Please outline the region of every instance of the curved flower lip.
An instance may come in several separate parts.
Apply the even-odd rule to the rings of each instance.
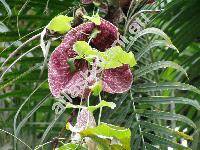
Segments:
[[[118,29],[114,25],[107,21],[101,18],[101,24],[98,26],[91,22],[88,22],[80,25],[75,28],[71,29],[66,35],[63,41],[53,52],[50,57],[48,65],[48,80],[50,89],[53,96],[59,98],[62,92],[69,94],[73,97],[73,96],[78,97],[82,97],[86,98],[90,92],[88,86],[84,87],[85,79],[83,75],[88,72],[88,63],[84,60],[75,60],[76,71],[72,73],[70,70],[70,66],[67,64],[67,60],[76,56],[76,52],[72,49],[76,41],[87,41],[94,28],[96,28],[101,31],[96,38],[91,41],[91,45],[100,50],[100,51],[104,51],[109,48],[110,48],[114,41],[118,39],[118,34],[119,36]],[[131,87],[133,81],[133,77],[130,69],[128,65],[125,65],[118,68],[112,69],[103,70],[102,75],[103,79],[103,91],[110,93],[122,93],[128,91]]]

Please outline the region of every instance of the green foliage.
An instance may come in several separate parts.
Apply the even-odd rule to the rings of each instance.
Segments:
[[[112,102],[108,102],[104,100],[102,100],[98,105],[92,106],[88,106],[88,107],[81,105],[74,105],[68,102],[66,104],[66,108],[73,108],[78,109],[76,108],[81,109],[87,109],[91,112],[92,112],[102,107],[108,107],[112,109],[114,109],[116,106],[116,104]]]
[[[100,54],[103,59],[103,62],[100,64],[102,68],[107,69],[114,68],[122,66],[122,64],[127,64],[131,67],[135,66],[136,65],[136,61],[133,53],[131,52],[128,53],[124,51],[123,50],[120,46],[116,46],[114,47],[113,47],[104,52],[100,52],[102,53]]]
[[[99,108],[104,107],[108,107],[112,109],[114,109],[116,106],[116,104],[112,102],[109,102],[102,100],[98,105],[94,106],[89,106],[87,109],[92,112]]]
[[[63,16],[65,15],[61,15],[54,17],[50,22],[50,23],[47,28],[47,29],[51,30],[55,32],[57,32],[61,34],[63,34],[67,32],[72,28],[71,26],[71,22],[72,22],[74,18],[73,17]]]
[[[90,39],[93,39],[97,37],[97,35],[102,31],[100,31],[96,28],[94,28],[90,36]]]
[[[200,48],[198,34],[199,36],[199,4],[198,0],[189,1],[165,0],[159,0],[153,5],[145,5],[142,3],[133,4],[130,9],[126,18],[126,23],[120,23],[118,27],[121,33],[129,20],[143,18],[139,15],[146,10],[145,14],[149,18],[151,22],[142,26],[142,30],[136,35],[131,35],[127,32],[124,36],[128,39],[132,36],[133,38],[125,48],[127,52],[132,52],[135,56],[137,62],[133,72],[134,77],[137,76],[134,80],[131,92],[116,95],[102,94],[102,99],[106,99],[117,104],[114,110],[105,107],[103,111],[101,121],[120,126],[124,126],[131,129],[131,147],[135,149],[166,149],[169,147],[176,149],[199,149],[199,138],[198,131],[200,127],[199,124],[200,79],[199,66],[200,66],[199,53]],[[32,48],[40,44],[38,38],[31,39],[32,36],[39,34],[43,28],[49,23],[51,19],[60,14],[71,16],[79,6],[79,0],[49,1],[28,1],[24,0],[20,1],[6,0],[3,5],[0,5],[1,18],[1,22],[0,44],[1,76],[5,69],[23,54],[27,52],[27,55],[17,61],[4,75],[0,84],[0,127],[14,134],[13,125],[13,119],[18,110],[19,112],[16,122],[16,129],[18,133],[18,139],[22,139],[24,143],[17,139],[17,149],[26,149],[24,145],[28,145],[32,147],[39,145],[45,149],[52,149],[50,142],[55,137],[61,136],[59,143],[65,142],[65,138],[70,136],[68,132],[62,130],[66,121],[71,115],[71,110],[67,109],[63,114],[56,116],[51,108],[55,100],[50,94],[48,83],[43,81],[47,80],[47,67],[42,74],[40,69],[43,65],[42,51],[38,46],[35,50],[28,52]],[[4,146],[7,145],[14,147],[13,137],[7,134],[0,129],[0,145]],[[108,148],[109,142],[107,139],[99,138],[95,135],[90,137],[99,144],[99,148],[104,149]],[[59,40],[52,42],[49,55],[61,41],[59,35]],[[89,20],[99,25],[99,17],[93,18],[89,18]],[[12,52],[18,48],[20,44],[25,44],[14,56]],[[183,139],[187,140],[188,146],[184,147],[181,143]],[[94,34],[90,35],[91,39],[96,37],[99,32],[94,30]],[[94,9],[90,6],[86,8],[90,15]],[[92,98],[91,102],[94,106],[98,105],[96,99]],[[121,149],[120,145],[112,145],[112,149]],[[8,62],[3,61],[12,55]],[[187,74],[189,79],[178,71]],[[43,82],[45,83],[40,87],[36,87]],[[156,10],[162,10],[158,15]],[[10,12],[11,9],[12,15],[7,17]],[[92,62],[93,57],[87,60]],[[71,67],[73,72],[76,68]],[[178,49],[179,53],[173,51]],[[73,59],[70,64],[73,66]],[[31,38],[30,42],[25,42]],[[22,104],[23,108],[19,109]],[[47,39],[52,38],[47,36]]]
[[[78,41],[74,44],[73,48],[78,54],[80,57],[87,57],[85,58],[91,57],[95,57],[97,54],[97,50],[92,49],[92,48],[87,42],[83,41]]]
[[[154,63],[150,64],[149,64],[141,69],[137,70],[135,73],[136,77],[140,77],[154,70],[157,70],[161,68],[165,68],[168,67],[173,68],[177,70],[182,72],[183,73],[187,76],[188,76],[185,70],[179,65],[173,62],[169,61],[161,61],[157,62]]]
[[[70,72],[73,72],[71,73],[75,72],[76,68],[74,63],[74,59],[69,59],[67,62],[67,63],[70,67]]]
[[[85,15],[82,17],[89,20],[97,25],[100,25],[101,23],[101,19],[99,15],[100,14],[96,14],[92,16],[92,17]]]
[[[170,147],[178,149],[186,150],[190,150],[192,149],[183,146],[177,143],[173,142],[170,140],[163,138],[159,136],[154,135],[150,133],[144,133],[144,136],[155,143],[155,144],[164,145],[170,145]]]
[[[120,46],[116,46],[109,49],[104,52],[101,52],[95,49],[92,49],[92,48],[87,42],[83,41],[77,41],[74,45],[74,49],[78,54],[78,56],[74,58],[77,59],[83,58],[87,60],[90,64],[92,64],[94,59],[97,58],[100,60],[100,64],[97,64],[103,69],[107,69],[116,68],[122,66],[123,64],[127,64],[131,67],[135,66],[136,65],[136,61],[133,53],[131,52],[128,53],[124,51],[123,50]]]
[[[11,10],[9,6],[6,2],[5,0],[0,0],[0,1],[4,6],[7,12],[9,17],[13,14],[12,13]]]
[[[112,125],[104,123],[102,123],[98,126],[93,128],[89,128],[80,132],[81,136],[84,137],[90,137],[92,139],[100,139],[97,141],[105,140],[105,138],[107,142],[102,142],[104,143],[96,142],[101,145],[106,146],[106,143],[111,145],[113,144],[111,144],[113,142],[115,143],[115,147],[117,145],[121,146],[120,145],[125,149],[128,150],[130,150],[130,146],[131,132],[129,129],[127,129]],[[111,142],[111,143],[109,141],[108,143],[109,139]]]
[[[92,86],[90,88],[93,93],[93,95],[97,96],[102,92],[103,88],[102,81],[99,81],[97,82]]]
[[[64,145],[58,148],[58,150],[76,150],[74,149],[79,150],[88,150],[86,148],[79,146],[81,145],[75,144],[64,144]]]

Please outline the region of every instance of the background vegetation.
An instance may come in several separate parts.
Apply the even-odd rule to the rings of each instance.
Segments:
[[[153,34],[146,34],[139,37],[133,45],[128,45],[138,59],[138,65],[133,71],[135,78],[131,92],[115,95],[104,95],[109,101],[113,101],[117,103],[117,108],[114,110],[104,110],[103,121],[130,128],[132,132],[132,140],[131,144],[133,149],[166,149],[169,147],[176,149],[187,149],[186,146],[196,150],[200,147],[199,139],[200,119],[200,107],[199,103],[200,99],[200,60],[200,0],[158,0],[153,4],[146,4],[145,0],[130,6],[129,12],[126,22],[117,23],[122,32],[124,25],[133,15],[135,19],[141,17],[140,13],[146,11],[145,14],[151,19],[145,26],[147,33],[150,27],[156,27],[163,30],[170,38],[172,42],[178,49],[179,53],[175,51],[170,43],[163,44],[163,37],[158,36],[159,31],[153,31]],[[14,146],[19,149],[25,149],[23,144],[18,141],[16,146],[13,137],[3,131],[13,134],[16,127],[18,133],[17,137],[33,148],[39,144],[51,141],[47,146],[51,147],[52,143],[55,144],[53,140],[56,137],[65,138],[70,135],[67,131],[63,130],[67,120],[71,115],[71,110],[64,113],[60,116],[56,116],[54,112],[51,108],[55,101],[50,93],[47,80],[47,68],[43,61],[43,55],[40,46],[40,41],[38,35],[53,17],[61,13],[70,16],[74,15],[75,10],[83,6],[78,0],[48,0],[44,1],[38,0],[0,0],[0,63],[1,67],[0,98],[0,149],[12,149]],[[57,47],[63,37],[59,35],[53,35],[59,38],[57,41],[53,42],[50,49],[50,53]],[[85,6],[86,10],[90,13],[94,10],[93,5]],[[188,77],[179,71],[183,71],[187,71]],[[21,49],[17,49],[21,44],[25,44]],[[129,33],[124,33],[126,37],[130,37]],[[156,40],[157,46],[154,45]]]

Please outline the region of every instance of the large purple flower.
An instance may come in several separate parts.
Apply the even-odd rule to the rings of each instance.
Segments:
[[[83,84],[85,80],[82,74],[88,71],[88,63],[84,60],[75,60],[74,65],[75,63],[76,69],[73,73],[70,70],[70,66],[66,63],[70,58],[74,58],[77,54],[73,49],[73,45],[74,45],[76,41],[88,41],[89,38],[94,28],[96,28],[101,31],[91,42],[91,45],[99,50],[104,51],[109,48],[110,48],[114,41],[118,39],[118,34],[119,36],[118,30],[114,25],[107,21],[101,18],[101,24],[98,26],[91,22],[84,23],[69,31],[66,35],[63,41],[54,51],[51,55],[48,66],[48,78],[50,89],[54,97],[59,97],[62,92],[69,94],[75,93],[79,96],[83,95],[88,95],[89,89],[88,87],[82,89]],[[126,65],[113,69],[102,70],[103,91],[110,93],[121,93],[125,92],[129,90],[132,84],[133,79],[131,71],[128,65]]]

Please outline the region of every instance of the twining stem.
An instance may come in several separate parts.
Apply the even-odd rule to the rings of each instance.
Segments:
[[[17,137],[19,133],[15,130],[17,130],[16,124],[17,126],[17,119],[20,112],[23,107],[30,99],[33,94],[48,80],[45,80],[37,86],[33,91],[26,99],[19,108],[16,113],[14,117],[14,124],[13,122],[14,128],[14,135]]]
[[[28,149],[32,150],[31,147],[24,142],[20,139],[14,135],[9,132],[2,129],[0,129],[0,132],[6,133],[7,134],[13,137],[14,137],[14,139],[18,140],[20,142],[25,145]]]
[[[91,106],[90,105],[89,101],[90,99],[90,94],[92,93],[89,93],[87,101],[87,107]],[[88,127],[90,120],[90,114],[88,113],[87,124]]]
[[[4,67],[7,62],[18,53],[19,49],[20,50],[28,44],[34,40],[40,37],[40,33],[36,35],[35,35],[31,38],[26,41],[15,50],[11,53],[7,59],[5,60],[1,66],[1,68]]]
[[[98,121],[98,125],[100,125],[100,123],[102,112],[102,107],[100,107],[99,116]],[[101,95],[99,93],[99,100],[100,104],[102,100],[101,98]]]
[[[36,150],[40,149],[44,146],[48,144],[53,143],[53,141],[48,141],[48,142],[41,144],[35,147],[34,150]],[[63,143],[61,140],[66,140],[66,138],[59,138],[57,139],[61,141],[58,142]]]
[[[13,66],[23,57],[29,53],[35,50],[41,46],[39,45],[36,46],[32,48],[28,51],[24,53],[15,60],[12,64],[7,67],[5,71],[3,71],[2,75],[0,77],[0,82],[2,80],[7,71],[10,71],[8,70],[12,68],[12,66]]]
[[[87,107],[91,106],[90,105],[90,101],[89,103],[90,98],[90,94],[92,93],[89,93],[87,100]]]
[[[32,34],[44,28],[45,26],[42,27],[37,29],[27,34],[16,41],[11,43],[11,44],[3,49],[0,53],[0,55],[5,51],[9,49],[7,48],[9,48],[15,44],[19,41],[20,41]],[[30,42],[30,41],[29,40],[29,42]]]
[[[26,1],[23,5],[19,11],[17,15],[17,29],[19,38],[21,38],[20,32],[19,29],[19,17],[21,13],[25,8],[29,2],[31,0],[26,0]]]
[[[139,127],[139,133],[141,136],[142,142],[144,146],[144,149],[146,150],[147,149],[145,144],[144,137],[142,133],[141,127],[139,122],[138,129]],[[135,112],[136,111],[135,104],[133,100],[132,92],[130,89],[130,95],[131,99],[133,102],[133,111]],[[137,113],[135,114],[136,118],[136,122],[138,123],[139,121],[139,117]]]
[[[81,97],[80,107],[81,106],[82,106],[83,102],[83,97]],[[82,108],[79,108],[78,112],[78,116],[79,116],[81,109]]]

